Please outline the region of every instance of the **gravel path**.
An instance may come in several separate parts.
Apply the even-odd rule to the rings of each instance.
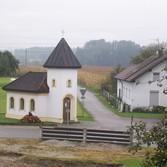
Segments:
[[[131,120],[128,118],[121,117],[117,115],[112,112],[107,108],[98,100],[94,94],[89,91],[87,91],[85,96],[84,103],[83,103],[86,109],[92,114],[95,119],[95,121],[94,123],[90,123],[90,126],[98,128],[108,129],[117,130],[123,130],[127,129],[130,125]],[[134,119],[134,122],[140,121],[141,120],[146,122],[148,126],[149,127],[156,123],[157,121],[157,119]],[[78,90],[78,97],[82,96],[80,94],[79,88]],[[86,125],[89,126],[89,123]],[[82,101],[81,98],[80,101]]]

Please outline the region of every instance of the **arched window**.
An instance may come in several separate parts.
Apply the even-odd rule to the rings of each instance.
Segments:
[[[24,110],[24,99],[22,97],[20,100],[20,110]]]
[[[56,87],[56,82],[54,78],[52,81],[52,87]]]
[[[30,111],[35,111],[35,101],[36,100],[32,99],[30,101]]]
[[[68,80],[67,83],[67,87],[72,87],[72,83],[71,80]]]
[[[13,109],[14,109],[14,98],[12,96],[10,99],[10,108]]]

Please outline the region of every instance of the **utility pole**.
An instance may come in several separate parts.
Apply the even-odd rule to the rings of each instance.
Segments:
[[[25,66],[27,66],[27,59],[28,49],[26,47],[25,52]]]

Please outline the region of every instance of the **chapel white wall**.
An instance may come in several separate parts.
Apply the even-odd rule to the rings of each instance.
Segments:
[[[77,69],[47,69],[47,83],[49,87],[50,91],[49,95],[48,96],[48,111],[51,116],[61,119],[63,119],[63,99],[67,96],[72,96],[74,105],[73,106],[74,108],[70,114],[70,120],[72,120],[76,121],[77,99]],[[72,84],[72,86],[71,87],[67,87],[67,80],[71,80]],[[52,87],[52,82],[53,78],[56,82],[56,86],[54,87]]]
[[[13,92],[7,91],[7,115],[11,114],[12,115],[20,116],[21,117],[31,112],[30,108],[30,100],[33,99],[34,99],[35,103],[35,111],[32,112],[34,115],[38,115],[40,117],[46,117],[48,113],[47,112],[47,94],[37,94],[33,93],[17,92]],[[24,110],[20,110],[20,99],[23,98],[24,100]],[[14,99],[14,109],[11,109],[10,106],[10,98],[13,97]]]

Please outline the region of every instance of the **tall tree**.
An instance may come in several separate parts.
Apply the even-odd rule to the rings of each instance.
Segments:
[[[164,43],[160,43],[162,44],[152,44],[148,46],[142,48],[142,49],[138,55],[134,57],[132,57],[131,62],[132,64],[136,64],[140,63],[146,59],[154,55],[156,55],[157,51],[161,50],[161,49],[165,47],[163,46],[167,44]]]
[[[81,48],[77,48],[75,51],[76,55],[80,61],[83,65],[89,65],[108,66],[116,66],[119,64],[123,66],[127,66],[129,63],[132,56],[139,54],[140,50],[141,50],[140,45],[133,43],[135,42],[129,41],[124,41],[126,40],[118,41],[108,42],[103,39],[99,40],[92,40],[88,42]]]
[[[4,51],[6,52],[0,52],[0,75],[3,76],[14,76],[16,75],[16,71],[19,67],[18,68],[19,61],[16,59],[15,58],[9,51]]]

